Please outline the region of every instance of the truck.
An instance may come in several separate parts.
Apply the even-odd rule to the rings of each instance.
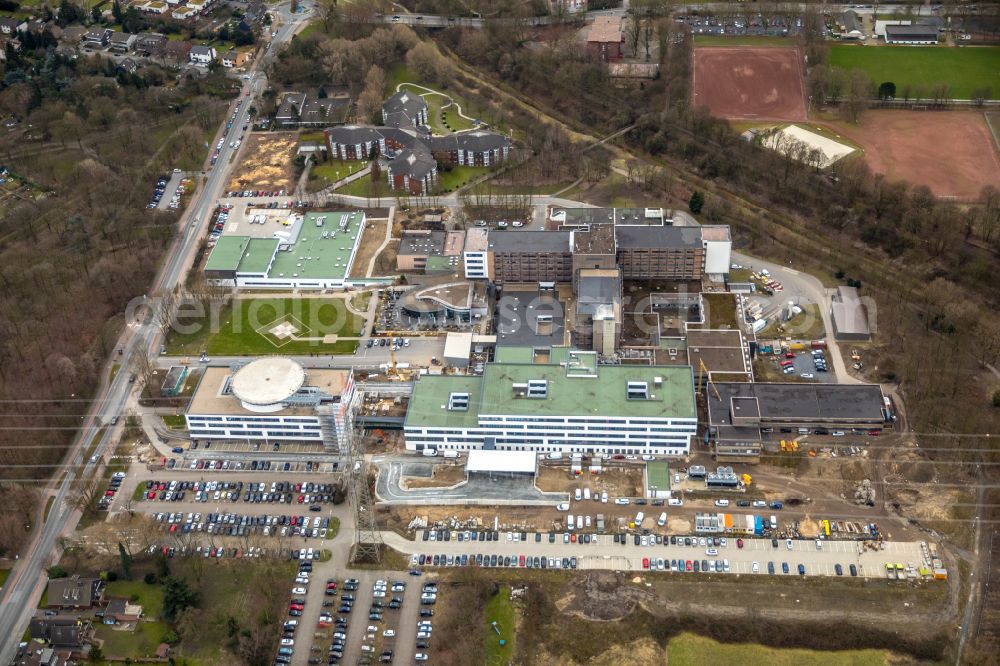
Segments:
[[[825,340],[814,340],[810,342],[810,347],[813,349],[827,349],[827,344]]]
[[[569,513],[567,520],[567,529],[572,532],[575,528],[575,520],[573,515]]]
[[[666,512],[661,512],[661,513],[657,521],[657,525],[660,527],[666,526],[665,525],[667,521],[667,516]]]
[[[458,451],[448,450],[443,453],[444,458],[453,459],[459,458],[460,455]]]
[[[423,456],[428,457],[433,457],[437,456],[437,448],[425,448],[422,453]]]

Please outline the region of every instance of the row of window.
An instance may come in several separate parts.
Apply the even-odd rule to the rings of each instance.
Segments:
[[[540,453],[556,452],[577,453],[598,453],[612,455],[622,454],[627,455],[641,455],[654,453],[659,455],[678,456],[688,455],[688,450],[684,448],[673,448],[653,446],[647,448],[625,447],[571,446],[539,446],[497,445],[496,450],[513,451],[532,451]],[[447,450],[468,451],[483,449],[482,445],[453,444],[450,440],[447,445],[440,447]],[[407,450],[418,450],[416,446],[411,446],[407,444]]]
[[[317,423],[316,419],[312,417],[268,417],[246,416],[224,416],[202,415],[193,415],[188,417],[189,422],[215,422],[236,423],[247,422],[245,423],[263,424],[270,423],[291,424],[300,423],[309,425],[313,425]]]

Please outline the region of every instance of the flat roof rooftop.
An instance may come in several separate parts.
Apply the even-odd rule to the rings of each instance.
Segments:
[[[657,418],[697,418],[691,367],[601,365],[596,368],[596,375],[567,376],[567,369],[559,365],[490,363],[480,377],[429,375],[421,377],[413,389],[406,421],[407,426],[474,428],[478,426],[478,415],[575,416],[627,416]],[[547,398],[518,397],[513,384],[525,384],[530,380],[547,380]],[[647,383],[650,398],[645,400],[627,399],[627,383],[635,381]],[[469,393],[469,410],[448,410],[449,396],[453,393]],[[662,378],[662,386],[654,386],[658,378]]]
[[[349,272],[351,260],[357,241],[361,235],[364,213],[323,212],[319,213],[307,213],[297,239],[290,251],[279,251],[275,257],[269,277],[291,277],[295,275],[307,278],[346,278]],[[341,230],[341,222],[346,222],[346,231]],[[322,221],[321,225],[317,227],[317,221]]]
[[[480,413],[489,415],[614,416],[696,418],[696,413],[691,369],[687,367],[598,365],[596,376],[567,376],[566,369],[558,365],[512,364],[487,364],[484,372]],[[546,380],[548,397],[540,399],[520,397],[512,385],[526,383],[530,380]],[[627,382],[647,382],[650,399],[642,400],[627,399]],[[662,378],[662,386],[654,386],[656,378]]]
[[[506,451],[474,449],[469,451],[466,468],[467,472],[500,472],[535,473],[537,460],[535,451]]]
[[[558,298],[556,292],[512,292],[505,292],[497,304],[497,339],[498,345],[511,345],[537,347],[562,345],[565,341],[565,306]]]
[[[744,405],[749,404],[739,398],[755,398],[761,421],[804,420],[813,419],[823,421],[882,421],[883,396],[880,386],[876,384],[859,384],[855,385],[818,383],[738,383],[715,382],[721,401],[716,399],[714,391],[708,390],[709,417],[712,425],[731,425],[730,400],[735,398]]]
[[[218,239],[204,267],[206,271],[227,271],[234,272],[238,269],[239,265],[250,239],[242,236],[223,236]]]
[[[443,231],[403,231],[397,255],[415,255],[419,256],[430,255],[439,255],[443,254],[447,237],[447,233]]]
[[[234,374],[229,367],[207,367],[188,405],[187,413],[193,415],[243,415],[262,416],[260,412],[251,411],[244,408],[239,398],[230,390],[224,393],[228,381]],[[316,388],[333,396],[341,395],[351,373],[345,370],[323,369],[309,369],[305,376],[304,386]],[[300,407],[288,407],[279,411],[266,413],[266,415],[293,415],[308,416],[316,414],[312,406],[302,406]]]
[[[620,225],[616,226],[616,238],[618,248],[645,249],[670,248],[702,248],[702,232],[700,227],[658,226]]]
[[[482,378],[477,376],[447,375],[422,375],[414,386],[405,421],[406,425],[445,427],[474,428],[478,426],[478,414],[476,408],[481,398]],[[468,393],[470,409],[466,410],[448,410],[449,398],[452,393]]]
[[[305,371],[302,366],[290,359],[281,357],[267,357],[255,360],[238,370],[233,376],[231,383],[231,391],[243,402],[256,405],[271,405],[285,400],[296,393],[302,386],[305,380]]]
[[[571,231],[508,231],[490,230],[488,238],[489,249],[495,252],[522,252],[571,253]]]
[[[665,491],[671,489],[671,480],[669,466],[666,461],[646,461],[646,473],[647,487]]]

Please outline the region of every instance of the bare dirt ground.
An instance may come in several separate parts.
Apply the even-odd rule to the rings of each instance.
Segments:
[[[373,276],[391,276],[397,274],[396,265],[396,258],[398,251],[400,241],[394,238],[378,255],[375,264]]]
[[[913,184],[927,185],[938,196],[963,197],[977,197],[984,185],[1000,183],[1000,158],[982,113],[977,111],[913,111],[872,109],[864,114],[859,125],[837,122],[825,123],[854,143],[863,146],[866,160],[873,171],[884,174],[892,180],[905,180]]]
[[[433,466],[433,475],[431,478],[413,477],[404,477],[401,486],[405,489],[429,488],[442,487],[450,487],[466,479],[466,474],[462,465],[451,465],[439,464]]]
[[[805,121],[806,117],[804,78],[801,53],[798,49],[729,47],[699,47],[694,50],[694,106],[707,106],[713,116],[728,119]]]
[[[292,191],[295,186],[295,171],[293,163],[298,137],[296,133],[276,133],[274,134],[254,134],[249,137],[243,151],[243,157],[228,186],[229,190],[240,190],[251,189]]]
[[[373,220],[367,222],[354,260],[351,269],[350,277],[355,278],[367,277],[367,272],[370,261],[385,239],[387,220]]]
[[[572,477],[569,466],[563,467],[546,467],[539,468],[539,474],[536,480],[536,484],[540,490],[548,492],[574,492],[578,487],[582,490],[589,487],[592,493],[606,491],[610,497],[635,497],[641,495],[642,480],[643,476],[641,469],[637,468],[631,469],[609,468],[601,476],[586,476]]]

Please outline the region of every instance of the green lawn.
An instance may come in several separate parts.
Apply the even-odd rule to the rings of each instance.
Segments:
[[[172,332],[166,344],[168,355],[191,355],[206,351],[210,355],[222,355],[313,354],[351,354],[358,344],[351,340],[340,340],[334,343],[323,343],[322,339],[324,335],[358,336],[364,325],[364,319],[348,312],[342,299],[325,299],[260,298],[236,300],[221,311],[217,324],[213,327],[208,316],[196,319],[182,319],[180,323],[193,329],[190,333]],[[292,323],[298,330],[298,339],[279,340],[268,332],[271,326],[279,321]]]
[[[371,174],[369,173],[348,184],[337,189],[336,193],[348,196],[368,197],[374,195],[373,191]],[[380,196],[391,196],[391,191],[389,190],[388,183],[384,183],[377,194]]]
[[[2,588],[11,573],[11,569],[0,569],[0,588]]]
[[[141,622],[134,632],[117,631],[110,627],[102,624],[96,625],[97,637],[104,641],[102,651],[105,657],[116,657],[124,659],[133,658],[141,658],[154,655],[157,648],[169,631],[167,624],[160,622]]]
[[[711,35],[695,35],[694,40],[694,46],[742,46],[765,47],[793,47],[797,46],[797,39],[786,37],[750,36],[735,36],[731,37]]]
[[[367,161],[358,161],[330,160],[321,164],[314,165],[311,170],[311,175],[324,180],[328,185],[346,177],[366,167],[368,163]]]
[[[143,606],[144,615],[151,619],[159,619],[162,612],[163,602],[163,588],[159,585],[148,585],[137,575],[135,580],[130,581],[124,580],[118,580],[108,583],[105,596],[131,599]]]
[[[876,85],[888,81],[895,83],[897,88],[897,97],[901,97],[903,85],[926,88],[926,95],[935,84],[945,82],[950,85],[950,97],[957,99],[970,99],[974,89],[985,86],[992,87],[992,99],[1000,99],[1000,47],[885,46],[871,47],[848,45],[835,45],[830,47],[830,60],[832,65],[847,69],[857,68],[866,71]]]
[[[174,415],[161,415],[162,420],[167,427],[173,429],[186,429],[186,420],[184,415]]]
[[[489,173],[490,169],[486,167],[453,166],[449,171],[445,171],[439,168],[438,173],[437,191],[442,192],[449,192],[454,190],[477,178]]]
[[[673,666],[727,666],[738,663],[742,666],[797,666],[804,663],[813,666],[881,666],[888,663],[888,652],[879,650],[829,651],[817,651],[802,649],[779,649],[753,644],[724,644],[694,634],[684,633],[670,640],[667,649],[667,662]]]
[[[418,77],[407,68],[405,64],[399,63],[389,69],[386,73],[386,91],[385,98],[395,94],[397,86],[402,83],[419,83]]]
[[[456,107],[453,106],[442,110],[442,124],[449,130],[453,132],[473,129],[475,126],[472,121],[460,116]],[[463,110],[467,115],[471,115],[464,105]]]
[[[482,630],[486,641],[486,664],[507,664],[511,662],[515,648],[515,613],[510,598],[511,588],[507,584],[500,588],[498,593],[490,599],[485,609],[485,625]],[[500,632],[499,637],[491,623],[496,622]],[[504,645],[500,645],[500,640],[504,640]]]

